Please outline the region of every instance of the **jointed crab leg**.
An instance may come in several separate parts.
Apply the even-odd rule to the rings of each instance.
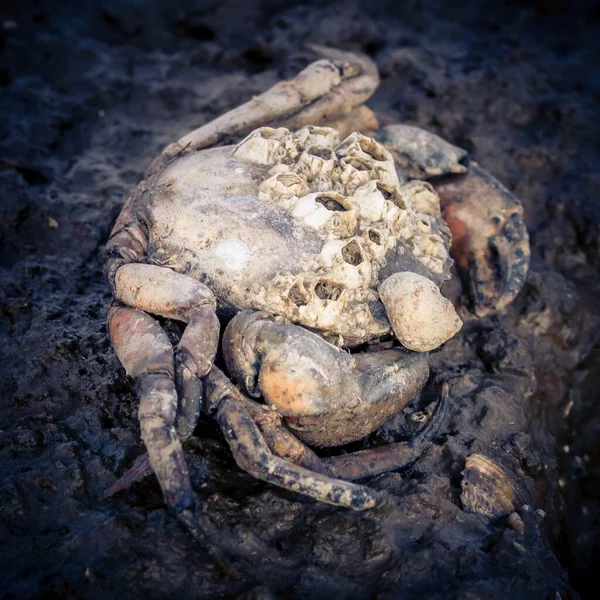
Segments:
[[[448,398],[448,383],[443,384],[439,400],[428,422],[411,441],[385,445],[379,448],[340,455],[320,459],[306,446],[280,424],[280,418],[276,413],[244,396],[216,366],[205,379],[208,410],[214,410],[213,404],[217,398],[229,396],[249,414],[257,425],[274,454],[313,471],[348,481],[360,479],[403,468],[416,461],[441,428],[445,418]],[[268,429],[263,428],[265,422],[270,424]]]
[[[116,273],[124,264],[142,262],[148,243],[147,230],[136,216],[134,207],[139,200],[148,190],[147,181],[142,181],[137,187],[134,193],[126,202],[111,232],[110,238],[105,249],[105,273],[114,291]]]
[[[379,84],[379,74],[376,66],[367,56],[347,52],[324,46],[313,44],[308,46],[318,55],[327,60],[316,61],[313,65],[328,62],[338,67],[343,82],[311,102],[298,107],[291,116],[287,116],[280,124],[292,131],[308,125],[324,125],[350,116],[354,122],[367,120],[377,123],[373,113],[362,104],[370,98]],[[312,89],[316,92],[321,84],[317,81],[317,77],[311,76],[310,80],[306,78],[306,83],[312,85]],[[310,69],[312,65],[308,65],[304,72]],[[298,81],[299,76],[290,83]]]
[[[177,431],[183,439],[187,439],[195,428],[200,412],[202,389],[200,379],[210,370],[218,345],[220,325],[214,311],[215,301],[213,294],[207,287],[192,278],[158,266],[134,263],[122,266],[115,274],[115,297],[127,305],[143,310],[149,313],[180,320],[188,323],[175,353],[175,378],[180,398],[179,408],[177,416]]]
[[[167,505],[177,513],[193,507],[194,499],[182,448],[174,427],[177,404],[177,393],[174,380],[173,348],[166,334],[153,318],[137,309],[126,307],[114,307],[109,314],[109,332],[118,357],[129,375],[136,379],[139,389],[140,401],[139,414],[142,436],[148,450],[151,465],[159,480]]]
[[[116,353],[128,374],[135,378],[140,390],[139,416],[143,439],[148,451],[149,462],[159,481],[167,506],[224,571],[235,577],[235,572],[219,550],[219,541],[213,525],[196,512],[195,502],[180,439],[175,428],[178,400],[175,378],[179,376],[178,381],[182,437],[188,436],[195,426],[201,395],[200,379],[210,368],[218,345],[219,325],[214,310],[214,297],[206,286],[184,275],[159,267],[131,262],[116,268],[112,280],[115,297],[130,306],[113,307],[109,314],[109,330]],[[175,356],[171,344],[166,334],[155,320],[140,309],[188,322]],[[115,244],[110,250],[118,261],[124,253],[126,259],[130,257]],[[140,472],[146,471],[143,458],[137,466]],[[125,229],[120,242],[127,243],[129,238]]]
[[[330,475],[318,456],[283,426],[281,416],[264,405],[251,400],[238,390],[221,370],[214,365],[204,381],[206,387],[207,403],[207,410],[214,410],[215,402],[226,395],[235,400],[251,417],[257,426],[272,452],[279,457],[317,473]]]
[[[148,450],[148,460],[159,481],[166,504],[176,517],[203,547],[224,572],[233,577],[237,577],[237,572],[223,555],[220,549],[218,533],[210,522],[196,511],[195,501],[182,447],[174,426],[177,406],[177,394],[174,382],[173,350],[168,338],[162,329],[152,317],[136,309],[125,307],[114,307],[109,313],[109,328],[116,353],[126,370],[138,383],[140,399],[139,417],[143,439]]]
[[[267,91],[186,135],[175,143],[167,146],[163,152],[163,157],[171,157],[186,149],[196,150],[218,145],[230,136],[241,137],[258,127],[268,123],[275,126],[284,125],[293,129],[307,124],[318,125],[325,119],[340,118],[350,113],[353,108],[361,104],[373,93],[379,82],[378,72],[373,63],[365,57],[315,46],[315,50],[329,57],[311,64],[291,80],[278,83]]]
[[[209,375],[206,379],[206,397],[209,404],[208,410],[217,414],[216,418],[230,447],[238,466],[257,478],[286,489],[304,494],[324,502],[356,510],[364,510],[375,506],[377,498],[375,492],[366,487],[338,480],[319,474],[275,456],[270,450],[259,429],[244,406],[229,392],[228,387]]]
[[[153,472],[148,453],[144,453],[136,458],[131,466],[120,478],[104,491],[103,496],[104,499],[108,499],[117,494],[128,489],[134,484],[143,480],[152,474]]]
[[[283,426],[281,416],[263,405],[253,401],[243,395],[217,367],[213,366],[209,374],[204,381],[209,404],[216,398],[228,395],[241,405],[250,416],[259,429],[269,448],[277,456],[314,472],[326,475],[331,475],[320,459],[305,445],[288,430]],[[152,474],[148,453],[136,458],[132,467],[104,493],[104,497],[108,498],[128,488],[135,483]],[[181,435],[178,429],[180,439]]]
[[[209,405],[217,398],[228,395],[242,406],[257,426],[273,454],[316,473],[349,481],[362,479],[406,467],[419,458],[434,436],[438,434],[445,419],[448,396],[448,385],[444,382],[439,400],[431,416],[424,427],[409,441],[390,444],[375,449],[360,451],[321,459],[282,425],[280,416],[266,407],[251,400],[242,394],[217,367],[213,367],[204,381]],[[107,495],[112,495],[153,473],[146,455],[142,455],[136,462],[113,487],[107,490]]]
[[[210,302],[210,292],[204,285],[171,271],[146,265],[131,264],[123,266],[116,274],[115,296],[139,307],[114,307],[109,314],[109,329],[116,352],[127,373],[136,379],[140,388],[140,419],[143,438],[149,453],[149,461],[159,480],[168,506],[178,512],[194,503],[180,440],[189,436],[195,427],[200,409],[202,389],[200,380],[209,370],[218,345],[219,324],[211,304],[201,305],[202,300]],[[175,361],[172,345],[159,324],[149,315],[137,309],[149,306],[159,313],[178,314],[180,318],[189,318],[189,323],[178,346]],[[181,304],[169,303],[168,293],[176,291],[168,287],[164,295],[151,286],[163,277],[179,284],[179,291],[186,284],[196,292],[189,291],[199,306],[185,310],[186,301],[192,303],[188,294],[181,294]],[[154,272],[154,276],[139,282],[137,277]],[[178,371],[179,403],[175,383],[176,367]],[[138,284],[137,293],[142,297],[136,298],[132,290]],[[143,473],[145,467],[142,463],[135,466]],[[176,413],[179,418],[175,429]]]
[[[210,371],[217,347],[219,336],[220,325],[212,305],[204,305],[193,309],[190,320],[175,350],[175,380],[177,384],[180,398],[176,420],[176,431],[183,442],[191,436],[197,424],[201,412],[202,396],[202,385],[201,378]]]
[[[328,457],[321,460],[331,474],[345,480],[357,480],[403,468],[414,462],[423,452],[431,442],[431,438],[437,434],[444,420],[448,395],[448,386],[445,382],[442,387],[442,393],[433,413],[425,426],[415,437],[408,442],[391,443],[378,448],[360,451],[337,456]]]

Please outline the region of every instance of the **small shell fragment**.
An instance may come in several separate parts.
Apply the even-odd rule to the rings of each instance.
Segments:
[[[514,512],[509,515],[508,519],[508,523],[509,527],[516,531],[520,535],[524,535],[525,529],[525,525],[521,518],[517,512]]]
[[[513,546],[515,549],[520,554],[525,554],[526,552],[526,548],[521,544],[515,541],[513,542]]]
[[[463,473],[461,500],[465,511],[482,514],[490,518],[495,518],[515,513],[515,506],[521,505],[521,492],[513,476],[508,472],[486,456],[479,454],[474,454],[467,457]]]

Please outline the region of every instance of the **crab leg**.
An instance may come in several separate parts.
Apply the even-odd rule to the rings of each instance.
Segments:
[[[280,487],[307,495],[317,500],[331,504],[360,511],[375,507],[377,496],[375,492],[363,486],[341,481],[312,471],[287,461],[273,454],[263,436],[245,406],[237,400],[236,395],[231,394],[229,386],[225,386],[211,373],[206,379],[208,410],[216,415],[216,419],[229,445],[238,466],[253,476]]]
[[[217,367],[213,368],[205,381],[211,391],[206,393],[212,397],[214,386],[227,387],[227,393],[243,406],[258,427],[269,447],[275,455],[315,472],[349,481],[358,480],[405,468],[416,461],[422,454],[430,443],[432,438],[438,435],[445,418],[448,396],[448,385],[444,382],[440,397],[431,416],[424,427],[410,441],[388,444],[378,448],[354,452],[320,459],[281,424],[281,418],[273,411],[245,397],[226,377]],[[128,487],[151,473],[147,454],[139,459],[140,466],[137,470],[135,465],[120,480]]]
[[[148,243],[148,237],[145,228],[135,215],[134,207],[136,203],[147,190],[147,181],[142,181],[137,187],[135,192],[126,202],[111,232],[110,238],[105,248],[105,273],[114,292],[116,273],[124,264],[142,262]]]
[[[166,504],[176,517],[223,570],[231,576],[237,576],[237,571],[232,567],[219,549],[219,538],[212,524],[195,511],[195,501],[182,448],[174,426],[177,403],[177,394],[173,380],[174,372],[173,350],[167,335],[153,318],[137,309],[126,307],[113,307],[109,313],[109,332],[118,357],[129,375],[136,379],[139,389],[140,400],[139,415],[142,437],[148,450],[149,461],[159,481]]]
[[[244,136],[257,127],[268,124],[276,126],[281,125],[295,129],[308,124],[317,125],[326,119],[343,117],[371,96],[379,82],[378,72],[374,64],[366,57],[313,45],[314,50],[327,57],[310,64],[292,80],[280,82],[265,92],[186,135],[176,142],[166,147],[163,152],[163,157],[172,157],[186,149],[197,150],[218,145],[228,138]]]
[[[190,436],[197,422],[201,406],[202,390],[199,376],[210,368],[208,362],[214,355],[218,337],[219,325],[211,306],[201,306],[193,311],[188,301],[188,316],[190,321],[175,352],[175,377],[179,400],[175,425],[179,437],[183,442]],[[156,308],[142,300],[145,294],[148,299],[157,296],[148,290],[148,282],[140,282],[138,277],[132,282],[139,284],[137,290],[142,299],[128,298],[127,291],[131,297],[131,282],[127,286],[128,273],[143,271],[145,266],[139,267],[135,265],[143,260],[148,242],[146,229],[136,216],[133,206],[148,190],[148,183],[144,180],[138,186],[133,196],[129,198],[112,230],[110,239],[105,249],[106,263],[106,273],[114,293],[118,297],[116,280],[118,270],[119,287],[124,300],[132,305],[145,310]],[[137,459],[132,467],[103,494],[107,498],[123,490],[152,473],[149,457],[145,454]],[[211,295],[202,293],[201,297],[205,300]],[[128,264],[124,271],[119,270]]]
[[[338,506],[361,511],[376,506],[376,494],[364,487],[323,476],[288,462],[272,454],[260,432],[248,413],[230,397],[225,397],[220,404],[217,413],[217,420],[231,449],[238,466],[257,478],[280,487],[307,495],[317,500]]]
[[[148,453],[144,453],[135,459],[132,466],[115,482],[103,492],[103,499],[107,499],[117,494],[128,489],[134,484],[143,480],[147,477],[153,474],[153,471]]]
[[[209,404],[216,393],[224,396],[225,392],[243,406],[258,427],[262,435],[273,454],[279,457],[317,473],[327,475],[331,474],[316,455],[283,425],[281,416],[265,406],[251,400],[242,394],[217,367],[213,366],[204,383],[208,388],[207,393]],[[147,453],[135,459],[133,466],[103,494],[107,498],[123,490],[127,489],[137,482],[152,474],[152,469],[149,458]],[[216,392],[217,386],[221,391]],[[178,429],[179,438],[182,437]]]
[[[129,263],[120,267],[114,274],[114,297],[129,306],[112,308],[109,314],[109,332],[118,357],[128,373],[137,380],[140,391],[140,404],[139,415],[143,439],[148,451],[148,460],[159,481],[167,506],[219,565],[232,576],[236,574],[218,549],[218,537],[212,524],[196,512],[194,498],[181,443],[175,427],[178,404],[177,387],[180,391],[182,419],[179,423],[184,437],[194,428],[201,398],[200,378],[210,369],[218,344],[219,324],[214,311],[214,297],[207,287],[187,276],[157,266]],[[167,335],[152,317],[141,310],[184,321],[188,324],[175,354]],[[145,462],[142,458],[136,466],[142,474],[145,469]],[[176,386],[175,380],[179,373],[179,379]]]
[[[140,395],[139,415],[142,437],[148,450],[151,465],[159,480],[166,503],[174,512],[178,513],[193,506],[194,500],[182,448],[174,427],[177,404],[177,393],[174,382],[173,348],[166,334],[152,317],[136,309],[127,307],[113,307],[109,314],[109,330],[114,348],[127,373],[137,381]]]
[[[374,115],[370,110],[362,106],[372,95],[379,84],[379,75],[377,67],[367,56],[343,51],[336,49],[314,44],[307,46],[324,59],[313,63],[328,62],[336,66],[341,74],[342,82],[327,94],[299,107],[291,116],[286,117],[281,124],[291,130],[295,130],[308,125],[324,125],[335,119],[340,120],[345,117],[351,116],[353,120],[366,121],[372,122]],[[313,90],[317,90],[317,77],[310,81]]]
[[[377,448],[324,458],[322,461],[332,475],[345,480],[357,480],[404,468],[416,461],[430,443],[432,438],[439,432],[445,416],[448,393],[448,385],[444,382],[439,400],[428,422],[415,437],[408,442],[393,443]]]
[[[175,272],[169,269],[152,265],[140,264],[127,264],[120,268],[115,275],[114,296],[123,303],[149,313],[183,321],[188,323],[183,335],[175,351],[175,378],[180,397],[177,424],[178,433],[184,440],[191,435],[199,417],[202,394],[201,378],[210,370],[217,349],[220,325],[214,311],[215,301],[213,294],[206,286],[190,277]]]
[[[207,403],[207,410],[214,412],[215,403],[225,396],[229,396],[237,402],[251,417],[257,426],[272,452],[279,457],[317,473],[330,475],[319,458],[304,444],[283,426],[281,416],[263,405],[249,399],[237,389],[223,372],[218,367],[214,366],[204,381],[206,387]]]
[[[176,421],[176,430],[181,440],[185,441],[191,436],[197,424],[200,415],[203,393],[201,378],[210,371],[218,345],[220,325],[212,305],[204,305],[196,308],[192,311],[191,318],[175,350],[175,380],[177,384],[180,397]]]

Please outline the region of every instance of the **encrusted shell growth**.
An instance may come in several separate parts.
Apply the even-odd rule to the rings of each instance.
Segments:
[[[283,208],[307,227],[319,233],[325,240],[321,252],[304,258],[299,273],[280,273],[262,293],[271,310],[301,324],[313,327],[334,336],[350,330],[355,332],[356,340],[331,340],[337,343],[355,343],[364,339],[366,331],[376,335],[388,332],[390,325],[380,311],[371,310],[378,299],[377,288],[382,270],[391,256],[407,270],[415,270],[438,283],[447,278],[451,260],[448,255],[449,233],[441,218],[439,199],[431,186],[423,181],[400,185],[392,156],[386,148],[373,139],[355,132],[340,142],[338,131],[325,127],[308,126],[294,133],[284,128],[263,127],[251,133],[233,150],[233,157],[238,160],[270,167],[267,178],[259,185],[259,198]]]

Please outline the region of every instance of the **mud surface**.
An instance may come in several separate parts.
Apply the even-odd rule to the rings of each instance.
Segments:
[[[3,3],[0,44],[0,595],[6,598],[465,598],[575,598],[584,573],[599,567],[600,409],[597,399],[600,380],[600,247],[599,73],[594,59],[600,49],[599,11],[590,4],[558,2],[506,3],[408,2],[287,6],[284,2],[99,1],[60,3],[9,0]],[[364,444],[399,438],[411,431],[411,413],[431,401],[442,379],[450,382],[450,414],[445,433],[409,471],[377,477],[369,484],[389,495],[384,505],[363,515],[333,508],[260,483],[237,469],[216,426],[205,417],[187,451],[198,499],[225,536],[238,540],[247,557],[240,580],[227,579],[166,512],[154,477],[110,501],[101,495],[142,451],[133,389],[110,348],[104,323],[110,295],[102,275],[101,255],[111,224],[151,158],[167,143],[300,69],[312,59],[302,44],[307,41],[367,52],[378,62],[383,84],[369,104],[387,119],[423,126],[472,152],[476,159],[523,200],[533,245],[532,269],[524,290],[505,314],[478,321],[461,312],[467,322],[460,335],[432,355],[433,374],[427,394]],[[496,521],[462,511],[459,495],[465,456],[481,451],[512,471],[531,496],[531,510],[523,513],[525,536]],[[456,285],[447,291],[462,302]]]

